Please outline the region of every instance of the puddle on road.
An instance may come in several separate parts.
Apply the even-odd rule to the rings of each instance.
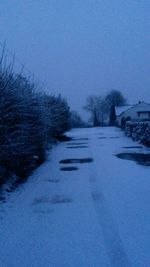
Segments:
[[[68,164],[81,163],[81,164],[84,163],[89,163],[93,162],[93,158],[75,158],[71,159],[65,159],[60,161],[59,163],[64,164]]]
[[[84,148],[88,148],[88,146],[80,145],[82,146],[71,146],[65,147],[68,149],[75,149]]]
[[[46,179],[45,181],[52,183],[57,183],[61,181],[58,179]]]
[[[39,198],[35,198],[32,204],[32,205],[36,205],[43,204],[51,203],[51,199],[49,197],[43,196]]]
[[[73,200],[69,197],[65,195],[56,195],[52,197],[51,202],[52,204],[56,204],[71,203],[72,201]]]
[[[108,137],[111,139],[116,139],[121,138],[119,136],[116,136],[112,137]]]
[[[119,139],[121,137],[117,136],[112,137],[108,137],[100,136],[102,137],[98,137],[98,139]]]
[[[55,211],[51,209],[42,210],[44,209],[34,209],[33,212],[35,213],[44,215],[49,214]]]
[[[121,159],[130,160],[134,161],[139,164],[142,165],[146,166],[150,166],[150,154],[134,153],[119,153],[121,154],[117,154],[116,156]]]
[[[144,147],[140,146],[126,146],[122,148],[129,149],[142,149]]]
[[[66,144],[69,146],[77,146],[84,145],[88,145],[88,144],[84,142],[85,143],[81,142],[83,143],[79,142],[74,142]]]
[[[76,167],[63,167],[59,169],[62,171],[75,171],[79,169]]]
[[[72,199],[66,195],[55,195],[51,197],[49,197],[43,196],[39,198],[35,198],[32,204],[32,205],[36,206],[40,206],[42,204],[55,204],[64,203],[68,203],[72,202]],[[38,210],[42,212],[42,210],[40,209]]]

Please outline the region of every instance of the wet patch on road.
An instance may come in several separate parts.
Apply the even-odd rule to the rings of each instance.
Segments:
[[[120,153],[115,156],[121,159],[130,160],[134,161],[138,164],[146,166],[150,166],[150,154],[136,153]]]
[[[51,202],[52,204],[56,204],[71,203],[72,201],[73,200],[69,197],[65,195],[56,195],[52,197]]]
[[[66,144],[69,146],[77,146],[84,145],[88,145],[88,144],[84,142],[85,143],[81,142],[83,143],[79,142],[73,142]]]
[[[42,210],[44,209],[34,209],[33,212],[38,214],[47,215],[45,214],[50,214],[55,211],[51,209]]]
[[[32,205],[36,206],[40,206],[42,204],[55,204],[64,203],[68,203],[72,202],[72,199],[69,197],[65,195],[55,195],[51,197],[49,197],[43,196],[39,198],[35,198],[32,204]]]
[[[79,169],[76,167],[63,167],[59,169],[62,171],[75,171]]]
[[[109,137],[109,139],[119,139],[121,137],[117,136],[113,136],[115,137]]]
[[[35,198],[32,204],[32,205],[36,205],[43,204],[51,203],[51,198],[44,196],[43,196],[39,198]]]
[[[65,159],[58,162],[61,164],[71,164],[78,163],[82,164],[85,163],[89,163],[93,162],[93,158],[73,158],[71,159]]]
[[[61,181],[58,179],[46,179],[45,181],[52,183],[57,183]]]
[[[142,149],[144,147],[140,146],[126,146],[122,148],[129,149]]]
[[[84,148],[88,148],[88,146],[80,145],[82,146],[71,146],[65,147],[68,149],[77,149]]]
[[[117,136],[111,137],[100,136],[100,137],[97,138],[100,139],[119,139],[121,137]]]

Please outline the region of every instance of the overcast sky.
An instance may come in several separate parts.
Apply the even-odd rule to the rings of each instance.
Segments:
[[[0,42],[6,40],[7,46],[10,50],[15,52],[17,57],[41,80],[47,83],[46,91],[60,93],[67,98],[73,109],[81,109],[85,102],[86,96],[92,94],[103,94],[112,88],[120,90],[128,99],[131,104],[140,100],[150,101],[150,0],[0,0]]]

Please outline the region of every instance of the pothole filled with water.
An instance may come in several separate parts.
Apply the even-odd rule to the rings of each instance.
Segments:
[[[93,162],[93,158],[73,158],[71,159],[65,159],[58,162],[61,164],[68,164],[81,163],[81,164],[84,163],[89,163]]]
[[[83,146],[69,146],[65,148],[70,149],[75,149],[84,148],[88,148],[88,146],[81,145]]]
[[[70,142],[72,143],[68,143],[67,145],[72,146],[78,146],[83,145],[87,145],[87,143],[83,142]]]
[[[76,167],[63,167],[59,169],[62,171],[75,171],[79,169]]]
[[[150,166],[150,154],[134,153],[120,153],[116,155],[118,158],[122,159],[135,161],[137,163],[141,165],[148,166]]]

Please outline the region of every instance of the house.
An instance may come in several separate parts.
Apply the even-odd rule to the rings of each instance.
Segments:
[[[116,112],[116,117],[117,125],[124,128],[126,121],[150,121],[150,104],[148,104],[144,102],[139,102],[138,104],[134,105],[129,105],[118,107],[117,106],[115,110]]]

